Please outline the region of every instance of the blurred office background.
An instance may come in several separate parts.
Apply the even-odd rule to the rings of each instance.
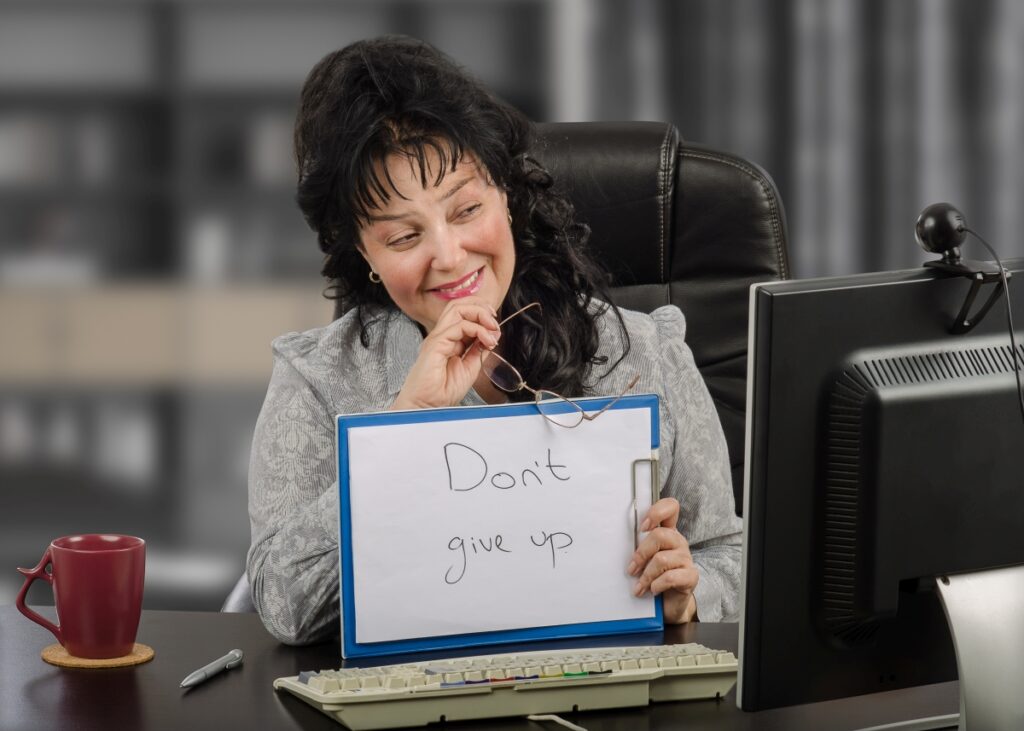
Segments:
[[[0,603],[12,603],[21,581],[13,567],[34,565],[50,538],[70,532],[103,531],[138,534],[149,540],[146,605],[155,608],[216,609],[243,568],[248,539],[246,476],[249,442],[269,374],[271,337],[329,322],[331,307],[321,296],[320,255],[292,200],[291,125],[303,76],[323,54],[360,38],[390,32],[408,33],[437,44],[538,121],[653,119],[674,121],[688,139],[738,153],[762,165],[777,181],[787,208],[794,273],[802,277],[917,266],[925,257],[912,240],[915,215],[929,201],[954,201],[1005,258],[1024,253],[1016,219],[1024,187],[1024,4],[1015,0],[492,0],[313,2],[297,0],[0,0]],[[48,603],[48,588],[40,582],[29,600]]]

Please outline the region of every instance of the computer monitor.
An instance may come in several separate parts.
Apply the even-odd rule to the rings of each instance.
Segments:
[[[957,679],[957,658],[934,577],[1024,563],[1024,433],[1003,300],[970,332],[954,335],[949,330],[971,287],[967,279],[924,269],[755,285],[751,291],[744,524],[745,533],[738,703],[745,711],[792,705]],[[1006,263],[1016,323],[1024,323],[1023,259]]]

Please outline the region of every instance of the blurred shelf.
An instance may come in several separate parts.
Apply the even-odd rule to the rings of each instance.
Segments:
[[[63,534],[70,532],[145,532],[155,537],[170,538],[175,497],[169,479],[161,478],[142,485],[125,485],[115,481],[91,476],[86,472],[72,469],[58,470],[51,465],[21,467],[4,464],[2,468],[5,498],[8,504],[19,506],[19,524],[22,531],[36,525]]]
[[[43,384],[101,387],[117,384],[128,387],[239,384],[266,385],[271,371],[270,341],[283,333],[326,325],[332,320],[333,303],[321,297],[323,285],[318,280],[290,283],[202,286],[151,283],[69,287],[7,286],[0,292],[0,342],[19,343],[0,360],[0,387]]]
[[[242,82],[231,84],[224,83],[199,85],[177,88],[175,94],[177,102],[196,106],[208,110],[216,110],[222,107],[236,111],[255,108],[272,107],[297,108],[300,98],[301,80],[297,83],[282,84],[275,86],[269,86],[255,82]]]
[[[262,210],[266,205],[286,207],[298,218],[301,214],[295,202],[296,190],[294,183],[290,184],[282,183],[278,185],[268,184],[260,184],[244,181],[236,183],[224,183],[217,185],[205,185],[183,189],[182,194],[183,202],[190,204],[226,204],[233,207],[248,205],[258,206]]]
[[[165,275],[168,279],[206,278],[273,279],[303,271],[315,278],[322,259],[295,203],[292,127],[304,78],[320,57],[352,41],[396,30],[431,38],[468,67],[477,69],[489,86],[537,114],[548,91],[533,81],[544,76],[544,45],[525,30],[531,22],[549,23],[550,0],[492,0],[488,2],[401,0],[334,2],[330,0],[50,0],[0,0],[0,252],[64,252],[89,263],[95,276]],[[508,36],[521,22],[525,31]]]
[[[66,110],[76,107],[107,107],[111,106],[152,107],[168,104],[174,100],[173,95],[162,87],[146,86],[134,88],[93,86],[85,87],[74,85],[63,86],[59,85],[43,88],[0,83],[0,110],[7,108],[29,108]],[[0,4],[0,14],[4,6]]]
[[[140,198],[166,198],[174,188],[166,180],[141,180],[137,182],[122,179],[115,183],[91,184],[83,182],[66,181],[57,183],[20,183],[4,182],[0,183],[0,206],[19,205],[39,203],[67,203],[72,204],[93,203],[128,204],[136,202]]]

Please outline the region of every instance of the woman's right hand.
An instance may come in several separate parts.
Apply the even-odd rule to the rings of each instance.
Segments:
[[[410,371],[397,398],[391,406],[391,410],[401,410],[453,406],[459,404],[473,385],[480,371],[479,350],[495,348],[500,337],[498,322],[492,307],[480,297],[466,297],[448,303],[433,328],[424,339],[416,361]]]

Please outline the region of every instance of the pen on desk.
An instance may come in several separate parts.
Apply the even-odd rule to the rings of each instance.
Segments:
[[[181,688],[189,688],[199,684],[222,671],[234,668],[240,665],[243,659],[243,652],[238,649],[233,649],[226,655],[216,660],[189,674],[181,683]]]

